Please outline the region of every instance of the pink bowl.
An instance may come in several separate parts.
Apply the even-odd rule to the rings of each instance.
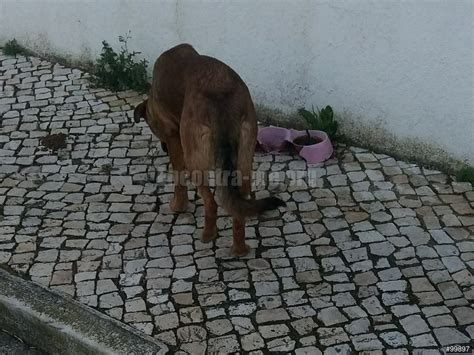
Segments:
[[[290,138],[290,134],[289,130],[284,128],[273,126],[263,127],[258,130],[257,140],[261,148],[266,152],[279,152],[284,150]]]
[[[292,143],[299,154],[302,157],[309,163],[319,163],[324,161],[328,159],[332,156],[333,152],[333,147],[330,140],[328,136],[325,132],[321,131],[313,130],[309,130],[310,137],[316,138],[321,141],[313,145],[300,145],[293,142],[297,137],[307,136],[306,131],[301,131],[291,130],[291,137]]]
[[[323,131],[309,130],[310,136],[317,138],[322,142],[316,144],[307,146],[295,144],[293,140],[299,137],[307,135],[306,131],[301,131],[273,126],[260,128],[258,131],[257,140],[260,147],[266,152],[279,152],[285,149],[288,143],[291,143],[295,148],[301,157],[302,157],[310,164],[322,162],[330,158],[333,152],[333,147],[327,134]]]

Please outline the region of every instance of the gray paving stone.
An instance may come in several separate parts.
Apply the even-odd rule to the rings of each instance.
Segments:
[[[459,325],[465,325],[474,323],[474,309],[470,307],[458,307],[453,310],[453,313]]]
[[[436,338],[442,346],[451,345],[455,345],[468,344],[470,341],[469,337],[468,337],[455,328],[447,327],[440,328],[434,329],[434,333]]]
[[[114,292],[111,293],[102,295],[99,299],[99,307],[102,308],[106,308],[106,309],[115,307],[123,305],[123,301],[119,294],[120,293]]]
[[[362,301],[362,306],[366,309],[369,314],[374,315],[381,314],[385,312],[385,311],[377,297],[373,296],[368,298],[367,298]]]
[[[268,350],[271,352],[288,352],[292,351],[295,347],[296,342],[293,340],[288,336],[285,337],[268,341],[267,344]]]
[[[330,326],[336,324],[342,323],[347,321],[347,318],[335,307],[331,307],[323,309],[317,315],[319,320],[325,324],[323,325]]]
[[[223,335],[233,330],[233,327],[231,323],[228,319],[217,319],[215,320],[209,321],[206,323],[206,327],[211,334],[218,335]]]
[[[309,346],[307,347],[299,348],[295,349],[295,354],[298,355],[321,355],[322,353],[320,350],[313,346]]]
[[[384,241],[386,242],[376,243],[371,243],[369,246],[370,253],[374,255],[381,256],[388,256],[392,254],[395,250],[395,248],[391,243]]]
[[[434,328],[443,327],[455,326],[455,322],[453,318],[451,316],[447,315],[437,315],[439,316],[434,316],[428,319],[428,323]]]
[[[369,332],[370,325],[370,321],[366,318],[360,318],[349,323],[345,328],[348,333],[353,335],[360,334],[364,334]]]
[[[207,331],[202,327],[195,325],[191,325],[189,326],[185,326],[177,329],[177,333],[178,339],[182,342],[186,343],[205,340],[207,335]],[[217,341],[215,345],[216,347],[220,346],[222,339],[221,341]]]
[[[276,324],[272,325],[267,325],[259,326],[258,329],[263,338],[268,339],[283,336],[289,333],[289,328],[284,324]]]
[[[384,340],[390,347],[395,347],[395,348],[403,346],[409,344],[405,335],[399,332],[393,331],[395,332],[388,332],[380,334],[380,338]]]
[[[349,338],[344,329],[340,327],[326,328],[321,327],[317,329],[317,336],[319,343],[325,346],[329,346],[342,343],[348,342]]]
[[[415,335],[427,332],[430,330],[426,322],[418,315],[411,315],[400,320],[400,323],[405,331],[406,331],[408,335]]]
[[[240,346],[235,335],[227,335],[221,337],[213,338],[209,339],[208,344],[208,353],[230,353],[238,351],[240,348]]]
[[[264,323],[280,321],[289,320],[290,318],[286,310],[282,308],[276,308],[278,309],[259,310],[256,314],[256,319],[257,323]]]
[[[368,333],[370,334],[365,334],[353,336],[351,339],[352,342],[356,351],[367,351],[374,350],[383,349],[383,345],[382,344],[375,334],[372,334]]]
[[[263,339],[260,335],[261,334],[254,332],[256,333],[252,333],[245,335],[243,335],[241,339],[242,349],[245,351],[251,351],[264,348],[265,344],[264,340]]]
[[[436,341],[430,333],[426,333],[421,335],[411,336],[409,339],[410,344],[414,347],[417,348],[423,348],[436,347],[437,345]],[[424,349],[422,353],[426,352]]]

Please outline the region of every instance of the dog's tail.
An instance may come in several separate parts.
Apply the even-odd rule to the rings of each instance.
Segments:
[[[219,99],[214,101],[218,108],[218,115],[216,125],[217,130],[216,135],[215,153],[217,160],[217,165],[216,183],[217,191],[221,198],[224,209],[231,215],[244,217],[255,216],[265,211],[275,209],[280,206],[286,206],[285,202],[276,197],[269,197],[262,199],[247,199],[242,196],[239,186],[242,182],[242,177],[238,169],[237,162],[239,146],[240,126],[240,117],[232,117],[234,111],[226,98],[220,96]]]

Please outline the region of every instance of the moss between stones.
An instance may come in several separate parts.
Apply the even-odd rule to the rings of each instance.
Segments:
[[[379,125],[365,124],[347,118],[341,120],[341,130],[347,142],[356,145],[372,150],[375,152],[391,155],[397,159],[416,163],[426,168],[438,169],[447,173],[453,174],[466,164],[460,160],[455,158],[444,150],[434,145],[412,138],[397,137]]]

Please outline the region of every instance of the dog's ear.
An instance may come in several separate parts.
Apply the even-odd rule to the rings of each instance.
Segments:
[[[140,118],[145,118],[143,119],[147,120],[146,114],[147,108],[147,101],[149,100],[145,100],[137,106],[136,107],[134,111],[134,120],[137,124],[138,123],[140,122]]]

